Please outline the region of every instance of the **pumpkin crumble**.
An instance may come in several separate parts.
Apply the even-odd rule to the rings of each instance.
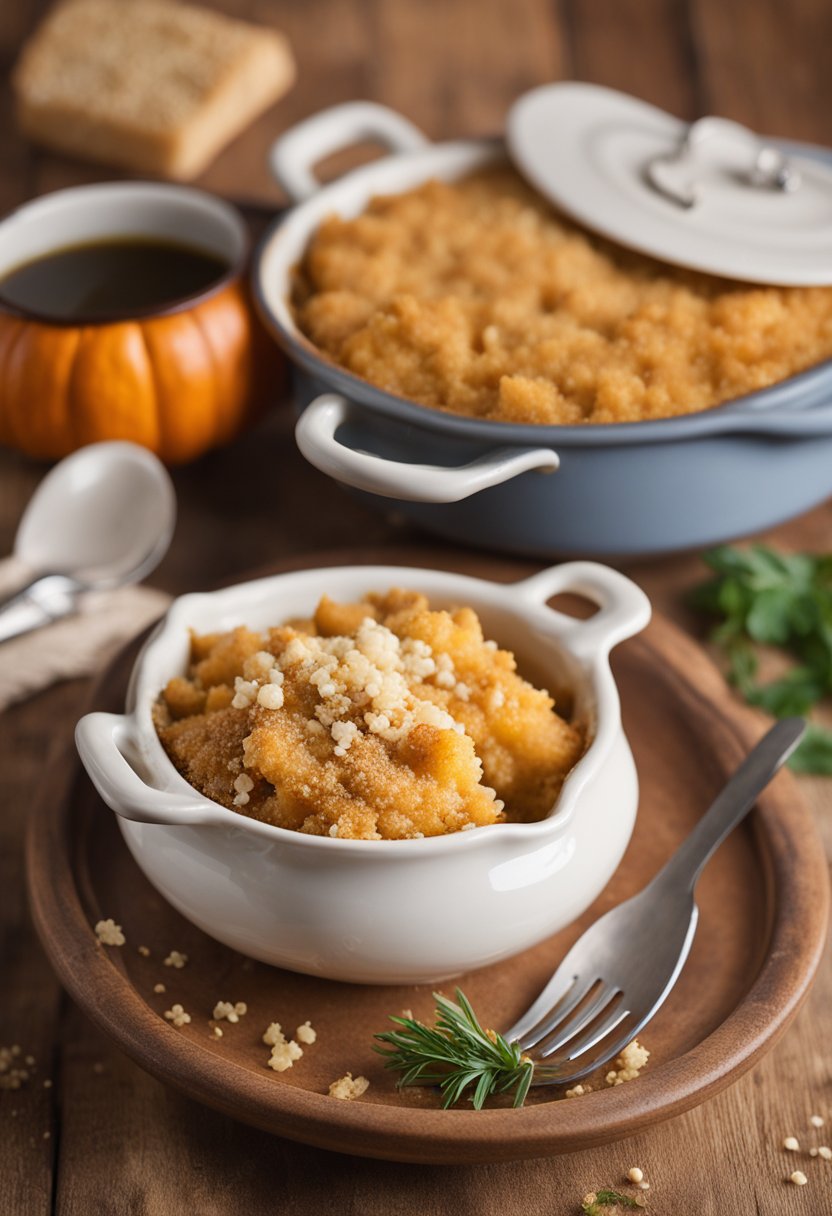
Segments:
[[[295,276],[293,300],[298,326],[328,358],[382,389],[426,406],[481,419],[545,425],[622,423],[690,414],[768,386],[832,357],[832,287],[762,287],[684,270],[629,251],[590,233],[560,214],[509,167],[499,165],[451,182],[432,180],[403,193],[373,198],[358,218],[327,217],[313,236]]]
[[[189,670],[169,681],[155,707],[155,723],[164,748],[183,776],[202,793],[232,810],[284,828],[342,839],[418,839],[502,822],[540,820],[551,810],[565,778],[584,750],[583,731],[557,714],[552,697],[520,677],[514,655],[485,639],[477,614],[469,607],[437,611],[417,592],[396,589],[342,605],[324,596],[311,619],[294,621],[257,633],[243,626],[226,633],[192,637]]]

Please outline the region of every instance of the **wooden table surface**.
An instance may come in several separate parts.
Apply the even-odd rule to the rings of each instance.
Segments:
[[[832,1141],[832,957],[827,959],[811,998],[788,1035],[756,1070],[710,1104],[629,1142],[550,1160],[480,1167],[412,1167],[341,1157],[269,1138],[165,1090],[107,1043],[64,997],[34,936],[26,911],[21,846],[33,789],[42,777],[51,747],[70,733],[88,688],[77,680],[44,692],[0,717],[0,1045],[18,1044],[37,1059],[37,1080],[18,1092],[0,1092],[0,1211],[6,1216],[134,1216],[225,1216],[276,1212],[304,1216],[325,1212],[388,1216],[392,1213],[551,1216],[578,1212],[585,1192],[618,1182],[629,1165],[639,1163],[651,1178],[650,1210],[656,1213],[832,1213],[832,1164],[785,1154],[780,1145],[787,1132],[808,1139],[808,1115],[824,1113]],[[511,99],[530,87],[558,78],[587,79],[624,89],[688,118],[718,112],[772,134],[832,144],[831,5],[826,0],[504,0],[219,0],[216,6],[274,24],[289,33],[301,71],[295,91],[227,150],[204,177],[203,185],[239,199],[280,201],[262,166],[269,140],[290,122],[334,102],[367,96],[399,108],[435,138],[496,132]],[[175,475],[181,515],[173,547],[153,581],[174,593],[210,585],[279,557],[342,545],[419,541],[419,536],[358,505],[301,460],[292,444],[290,415],[284,404],[253,435]],[[0,96],[0,210],[47,190],[112,174],[35,151],[16,136],[6,87]],[[629,566],[660,608],[693,629],[682,605],[684,591],[704,573],[695,556]],[[45,469],[4,451],[0,455],[0,552],[9,552],[19,515]],[[0,7],[0,49],[4,82],[19,46],[45,4],[9,0]],[[832,507],[826,506],[772,534],[789,548],[832,549]],[[832,854],[832,780],[801,780]],[[810,1183],[800,1190],[784,1180],[800,1164]]]

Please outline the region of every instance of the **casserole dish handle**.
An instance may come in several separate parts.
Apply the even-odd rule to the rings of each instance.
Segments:
[[[512,584],[512,590],[528,603],[546,606],[549,599],[561,593],[582,595],[598,606],[598,611],[588,619],[582,620],[550,608],[545,608],[561,640],[580,658],[587,660],[598,657],[606,657],[615,645],[641,631],[650,622],[651,606],[648,597],[635,583],[614,569],[597,563],[580,561],[566,563],[546,569],[528,579]]]
[[[271,173],[294,204],[316,194],[320,184],[313,171],[315,165],[331,154],[361,142],[372,142],[383,146],[393,153],[413,152],[425,147],[430,141],[414,124],[391,109],[373,102],[357,101],[334,106],[318,113],[297,124],[278,138],[272,146],[268,156]]]
[[[327,393],[315,399],[305,408],[296,425],[295,436],[300,451],[312,465],[341,483],[359,490],[402,501],[436,503],[456,502],[529,471],[552,472],[558,468],[559,458],[551,448],[495,448],[470,463],[456,467],[426,465],[394,460],[354,449],[339,441],[335,433],[348,418],[350,406],[346,398],[334,393]]]
[[[192,826],[218,823],[224,821],[228,811],[206,799],[154,788],[143,780],[128,761],[123,749],[130,746],[130,736],[126,718],[122,715],[97,712],[88,714],[78,722],[75,734],[77,748],[82,762],[96,789],[106,804],[121,817],[136,822],[177,826]]]

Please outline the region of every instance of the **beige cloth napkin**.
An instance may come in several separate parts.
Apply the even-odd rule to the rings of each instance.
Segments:
[[[172,597],[159,590],[139,585],[105,592],[92,592],[80,598],[78,613],[31,632],[0,643],[0,710],[62,680],[91,675],[103,667],[125,642],[166,611]],[[0,598],[10,595],[28,581],[32,573],[15,558],[0,560]]]

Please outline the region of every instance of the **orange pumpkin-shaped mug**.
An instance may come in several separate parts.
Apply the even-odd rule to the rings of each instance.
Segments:
[[[88,443],[122,438],[146,446],[169,464],[184,463],[233,438],[266,401],[279,395],[283,373],[283,358],[265,335],[251,305],[244,276],[249,239],[238,211],[222,200],[196,189],[159,183],[122,182],[65,189],[22,206],[0,223],[0,441],[36,458],[57,459]],[[48,303],[35,311],[8,303],[2,299],[2,280],[16,268],[73,247],[133,240],[185,245],[217,259],[217,276],[198,292],[98,321],[80,316],[67,320],[50,317]]]

